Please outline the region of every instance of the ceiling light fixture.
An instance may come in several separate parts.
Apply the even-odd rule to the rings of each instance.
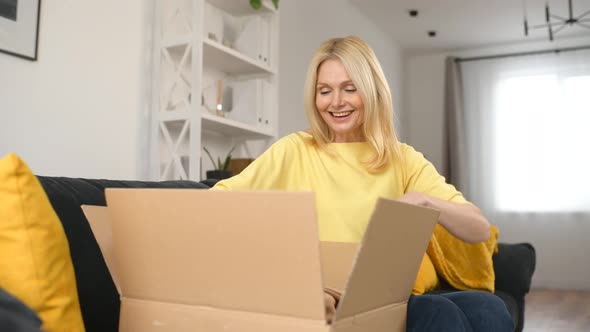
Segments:
[[[528,36],[530,30],[545,28],[548,28],[549,40],[553,41],[555,35],[566,27],[576,25],[589,29],[590,29],[590,24],[585,24],[586,22],[590,23],[590,16],[587,18],[583,18],[590,14],[590,10],[574,18],[572,0],[568,0],[569,8],[569,18],[565,18],[557,15],[551,14],[548,3],[545,6],[545,17],[546,23],[537,25],[529,26],[527,19],[526,0],[523,0],[524,14],[524,30],[525,36]]]

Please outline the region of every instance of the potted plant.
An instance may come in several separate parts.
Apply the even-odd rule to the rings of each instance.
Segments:
[[[214,170],[210,170],[206,171],[206,175],[207,179],[215,179],[220,180],[228,178],[234,174],[228,170],[229,164],[231,160],[231,154],[235,148],[235,145],[227,154],[223,161],[219,156],[216,163],[211,154],[206,147],[203,147],[204,150],[213,164]]]
[[[261,8],[262,4],[262,0],[250,0],[250,4],[252,7],[253,8],[257,10]],[[275,8],[275,9],[279,10],[278,9],[279,0],[272,0],[272,2]]]

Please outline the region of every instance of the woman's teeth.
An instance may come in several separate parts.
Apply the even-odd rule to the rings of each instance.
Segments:
[[[341,117],[345,117],[351,114],[353,112],[351,111],[347,111],[345,112],[331,112],[332,116],[340,118]]]

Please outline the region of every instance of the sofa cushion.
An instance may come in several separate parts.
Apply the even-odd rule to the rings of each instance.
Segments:
[[[43,322],[43,329],[50,331],[85,331],[81,314],[76,287],[76,282],[67,239],[62,226],[38,180],[23,161],[13,153],[0,160],[0,287],[5,289],[37,312]]]
[[[63,225],[65,232],[70,244],[72,259],[76,276],[81,309],[87,332],[118,332],[118,323],[120,303],[118,294],[100,250],[89,225],[80,207],[82,205],[106,205],[104,192],[104,188],[194,188],[201,189],[210,187],[200,183],[189,181],[175,181],[153,182],[80,179],[60,177],[50,177],[38,176],[38,177]]]

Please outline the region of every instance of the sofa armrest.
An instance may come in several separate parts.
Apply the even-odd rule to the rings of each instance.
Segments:
[[[495,284],[496,289],[510,294],[516,298],[522,298],[529,292],[532,276],[535,270],[536,262],[536,255],[534,247],[530,244],[526,243],[514,244],[498,243],[498,253],[493,256],[493,261],[496,279]]]

